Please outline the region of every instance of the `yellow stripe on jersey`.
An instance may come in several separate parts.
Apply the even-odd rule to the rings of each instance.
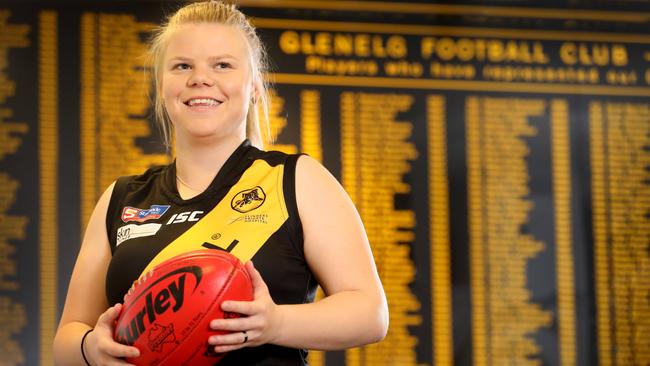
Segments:
[[[267,241],[271,235],[281,227],[288,218],[288,212],[284,198],[283,183],[284,165],[270,166],[265,160],[256,160],[244,173],[238,182],[232,187],[224,198],[211,211],[185,232],[159,252],[143,271],[141,277],[157,265],[175,256],[198,249],[205,249],[204,242],[226,250],[231,247],[230,253],[237,257],[243,262],[249,261]]]

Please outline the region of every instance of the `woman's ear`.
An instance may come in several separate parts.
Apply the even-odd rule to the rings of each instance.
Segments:
[[[260,89],[261,91],[261,86],[259,82],[257,82],[253,81],[251,90],[251,94],[250,98],[251,104],[255,105],[259,99],[261,94]]]

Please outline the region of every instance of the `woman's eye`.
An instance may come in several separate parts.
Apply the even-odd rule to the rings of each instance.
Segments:
[[[230,63],[224,62],[220,62],[215,65],[215,68],[220,69],[227,69],[232,67]]]
[[[176,70],[186,70],[190,69],[190,65],[186,63],[181,63],[174,65],[173,69],[174,68]]]

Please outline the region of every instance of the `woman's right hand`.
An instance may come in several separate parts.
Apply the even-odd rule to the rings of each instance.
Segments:
[[[109,308],[98,318],[95,328],[86,337],[83,345],[86,357],[92,366],[103,366],[132,365],[120,358],[128,357],[132,358],[140,355],[139,351],[136,347],[128,346],[116,342],[113,338],[115,323],[122,309],[122,304],[118,304]]]

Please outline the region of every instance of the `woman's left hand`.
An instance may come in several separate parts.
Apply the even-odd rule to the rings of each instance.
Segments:
[[[246,347],[257,346],[271,342],[276,338],[282,323],[279,309],[272,299],[267,286],[251,261],[244,264],[247,271],[252,280],[254,295],[254,301],[224,301],[221,306],[223,311],[242,314],[241,318],[217,319],[212,320],[210,324],[211,329],[232,332],[228,334],[209,336],[208,343],[215,346],[215,351],[219,353],[227,352]]]

